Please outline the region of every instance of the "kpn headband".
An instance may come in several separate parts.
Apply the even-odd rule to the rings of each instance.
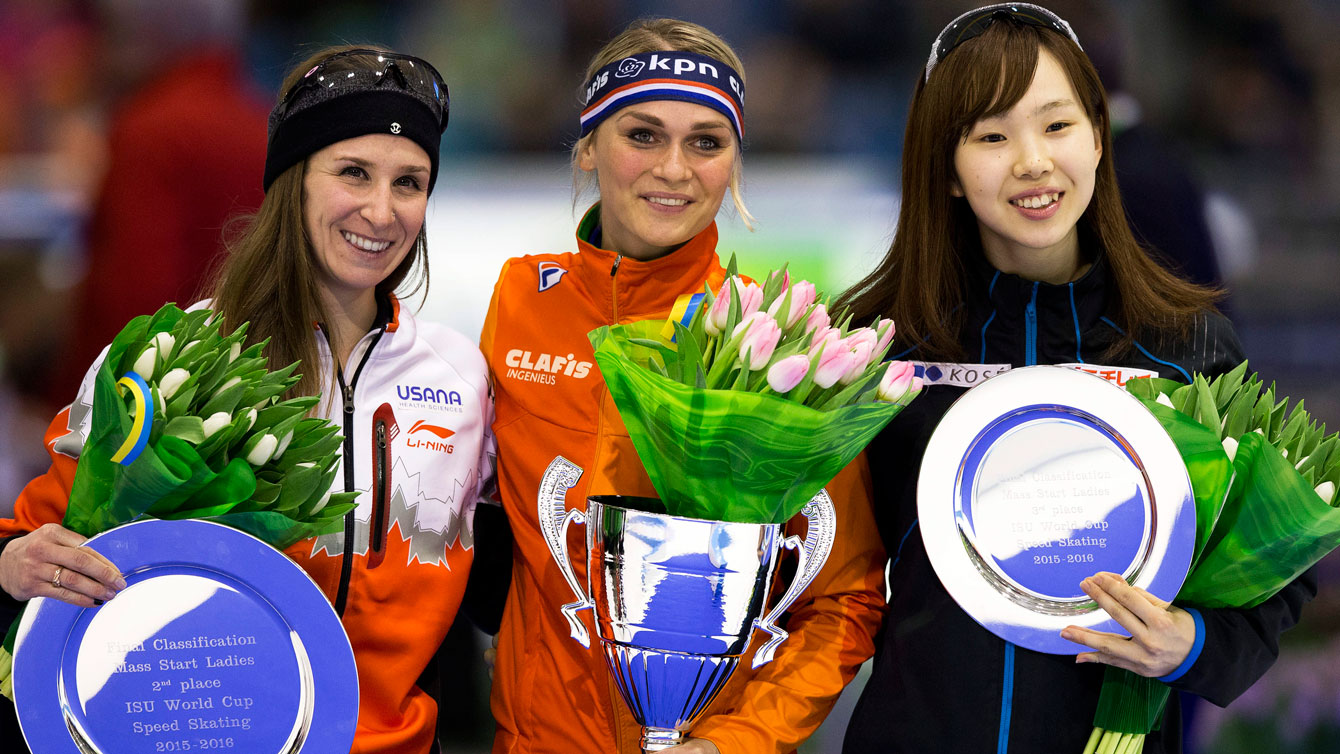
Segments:
[[[744,84],[738,73],[725,63],[705,55],[675,51],[655,51],[635,54],[600,68],[586,86],[585,105],[580,118],[582,136],[589,134],[604,120],[618,110],[636,103],[658,100],[673,100],[690,102],[708,107],[725,115],[731,123],[739,138],[743,140],[743,114]]]

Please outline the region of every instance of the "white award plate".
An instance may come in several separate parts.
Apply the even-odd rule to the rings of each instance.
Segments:
[[[1044,653],[1074,654],[1088,649],[1060,638],[1060,630],[1072,625],[1121,634],[1128,633],[1080,589],[1081,580],[1101,571],[1115,573],[1161,599],[1172,601],[1189,569],[1196,533],[1195,506],[1190,481],[1178,451],[1155,417],[1135,397],[1104,379],[1068,368],[1040,366],[1009,370],[968,391],[952,405],[933,433],[923,460],[918,483],[918,518],[929,559],[946,590],[972,618],[1004,640]]]
[[[357,673],[349,641],[331,605],[310,577],[285,555],[249,534],[213,522],[144,520],[91,537],[85,545],[107,556],[123,573],[128,586],[107,604],[87,609],[44,597],[32,600],[25,611],[16,640],[13,676],[19,723],[34,754],[102,754],[212,751],[233,754],[282,754],[347,752],[352,744],[358,712]]]

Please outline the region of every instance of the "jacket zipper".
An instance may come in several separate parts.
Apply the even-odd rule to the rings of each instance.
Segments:
[[[1037,365],[1037,296],[1040,284],[1034,281],[1032,295],[1025,311],[1026,319],[1025,366]]]
[[[370,548],[368,568],[372,569],[379,566],[384,556],[386,536],[387,499],[388,495],[387,474],[388,436],[386,419],[380,417],[374,420],[373,487],[373,511],[371,519]]]
[[[1012,714],[1015,673],[1015,645],[1007,641],[1004,648],[1004,666],[1001,707],[997,747],[997,754],[1008,754],[1009,737]],[[1025,366],[1037,365],[1037,296],[1040,286],[1039,282],[1034,282],[1031,297],[1025,309]]]
[[[364,352],[351,380],[346,385],[341,366],[335,358],[334,350],[329,341],[329,336],[322,327],[337,371],[337,377],[343,396],[343,457],[345,485],[345,492],[354,491],[355,486],[353,438],[355,409],[354,396],[358,378],[385,330],[380,330]],[[355,510],[351,510],[345,517],[345,534],[340,577],[334,608],[338,615],[342,616],[345,608],[352,571],[355,539]]]
[[[612,318],[611,325],[619,325],[618,308],[617,274],[622,260],[622,254],[616,254],[616,257],[612,265],[610,274],[612,291]]]
[[[615,325],[619,324],[618,307],[617,273],[623,258],[622,254],[616,253],[615,259],[612,264],[610,273],[611,281],[612,307],[610,324]],[[602,380],[600,390],[601,397],[598,406],[596,421],[596,438],[603,435],[605,397],[608,393],[608,388]]]

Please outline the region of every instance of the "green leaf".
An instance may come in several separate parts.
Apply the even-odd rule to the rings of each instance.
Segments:
[[[654,372],[667,379],[672,379],[669,375],[664,365],[660,361],[653,359],[649,359],[645,365],[649,369]]]
[[[285,475],[274,510],[287,511],[297,509],[315,493],[319,498],[328,489],[329,485],[321,486],[324,475],[322,469],[315,466],[293,468]]]
[[[1237,439],[1252,429],[1252,418],[1256,401],[1259,395],[1260,385],[1254,374],[1253,377],[1233,399],[1227,409],[1224,418],[1222,437],[1230,437]]]
[[[1175,409],[1182,413],[1195,418],[1196,416],[1196,409],[1199,395],[1193,384],[1187,384],[1179,387],[1170,394],[1169,397]]]
[[[739,324],[743,317],[742,306],[738,293],[731,278],[726,281],[725,285],[731,286],[727,321],[720,336],[723,339],[728,339],[732,337],[735,327]]]
[[[1155,401],[1160,392],[1155,386],[1152,378],[1136,378],[1128,381],[1124,387],[1132,395],[1142,400],[1149,401]]]
[[[318,462],[339,452],[343,442],[343,438],[334,432],[333,426],[330,433],[314,441],[300,444],[298,438],[291,442],[283,457],[284,460],[295,464],[301,462]]]
[[[240,402],[242,396],[249,387],[245,382],[239,382],[217,392],[194,414],[207,417],[219,412],[234,413]]]
[[[761,310],[766,311],[782,292],[782,286],[785,280],[786,274],[786,263],[780,269],[770,272],[762,288],[763,292]],[[790,294],[790,287],[785,293]]]
[[[1295,453],[1301,435],[1305,430],[1309,417],[1307,413],[1303,408],[1303,401],[1299,401],[1283,425],[1276,441],[1271,443],[1280,449],[1292,449]],[[1290,457],[1292,453],[1285,456]]]
[[[1214,391],[1216,407],[1221,414],[1225,412],[1231,401],[1242,388],[1249,363],[1245,360],[1236,367],[1227,373],[1215,378]]]
[[[872,385],[877,383],[884,371],[878,368],[867,368],[865,373],[827,399],[821,404],[815,405],[820,411],[827,411],[851,403],[855,397],[867,389]]]
[[[256,424],[250,429],[254,432],[272,432],[272,428],[291,419],[304,417],[320,400],[314,396],[304,396],[285,401],[262,409],[258,411]],[[288,427],[297,426],[295,422]]]
[[[197,416],[179,416],[168,421],[163,431],[164,435],[178,438],[190,443],[197,445],[206,440],[203,425],[203,419]]]
[[[792,293],[792,289],[789,287],[782,297],[782,302],[772,316],[778,327],[781,332],[785,333],[788,327],[786,320],[789,313]],[[768,311],[770,304],[765,304],[761,310]]]
[[[332,496],[329,502],[319,512],[319,522],[340,522],[348,513],[357,507],[356,498],[358,493],[340,493]]]
[[[698,342],[689,329],[679,322],[673,322],[677,351],[678,375],[674,378],[679,382],[691,386],[695,386],[701,378],[705,383],[702,366],[702,358]]]
[[[731,390],[740,391],[745,390],[749,380],[750,370],[746,362],[747,358],[741,360],[741,364],[732,385]],[[746,358],[748,352],[746,349]]]
[[[278,499],[281,492],[281,485],[265,482],[258,480],[255,493],[250,497],[250,502],[256,505],[266,508],[272,507]]]
[[[1222,425],[1218,411],[1214,393],[1206,379],[1201,375],[1197,374],[1193,382],[1196,398],[1194,418],[1201,424],[1214,432],[1218,436],[1221,431]]]
[[[724,343],[719,344],[719,350],[706,377],[706,382],[708,389],[718,389],[725,385],[728,378],[737,365],[741,337],[728,338]],[[732,299],[732,306],[737,306],[737,299]],[[727,335],[723,332],[723,338]]]
[[[188,415],[190,407],[198,388],[193,382],[194,375],[181,386],[167,405],[167,415],[174,418]]]

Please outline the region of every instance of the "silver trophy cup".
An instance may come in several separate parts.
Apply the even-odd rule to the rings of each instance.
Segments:
[[[747,649],[755,626],[770,635],[753,656],[753,667],[765,665],[788,634],[775,623],[819,572],[828,557],[835,531],[835,510],[826,492],[821,490],[802,510],[808,521],[807,537],[781,537],[780,524],[751,524],[701,520],[650,512],[647,498],[600,496],[588,498],[586,511],[566,511],[565,492],[576,484],[583,470],[561,457],[554,458],[541,480],[538,503],[540,525],[554,558],[578,599],[561,607],[575,640],[589,649],[590,636],[578,613],[593,608],[596,630],[615,683],[643,730],[643,752],[660,751],[681,743],[684,732],[724,686]],[[780,546],[798,550],[797,576],[779,602],[762,618]],[[588,584],[580,584],[571,563],[566,534],[569,522],[585,523]]]

